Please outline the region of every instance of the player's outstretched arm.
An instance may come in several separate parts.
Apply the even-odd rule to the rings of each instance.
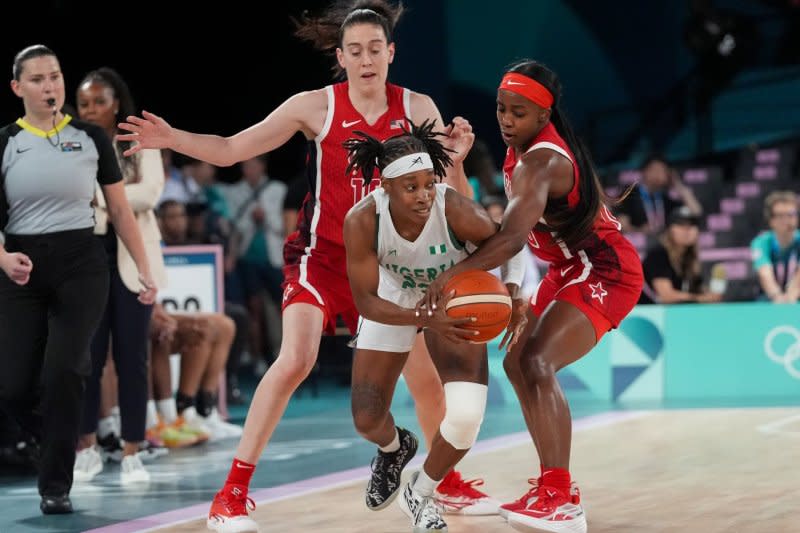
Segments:
[[[172,127],[164,118],[144,110],[141,117],[128,116],[125,122],[119,124],[119,128],[129,133],[118,136],[118,140],[134,142],[133,146],[122,154],[128,156],[147,148],[155,149],[168,148],[200,160],[206,161],[217,166],[228,166],[270,151],[281,146],[300,130],[310,138],[316,134],[311,125],[320,114],[324,115],[327,105],[327,98],[323,90],[295,94],[287,100],[260,122],[230,137],[223,137],[218,135],[194,133]]]

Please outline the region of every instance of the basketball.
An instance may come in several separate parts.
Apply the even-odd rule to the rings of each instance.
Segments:
[[[491,273],[480,270],[471,270],[456,275],[448,281],[443,291],[445,295],[455,290],[454,296],[447,304],[445,310],[448,316],[453,318],[476,317],[476,321],[465,325],[465,327],[480,332],[471,341],[478,343],[485,343],[494,338],[506,329],[511,316],[512,306],[511,298],[503,282]]]

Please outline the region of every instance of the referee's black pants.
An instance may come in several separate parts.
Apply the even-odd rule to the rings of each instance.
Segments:
[[[41,447],[38,486],[40,495],[59,495],[68,493],[71,489],[84,390],[84,381],[91,368],[89,352],[90,341],[102,314],[107,297],[109,279],[107,258],[102,245],[89,229],[35,235],[7,235],[5,247],[8,252],[23,252],[32,260],[33,268],[29,282],[23,286],[17,285],[0,271],[0,404],[23,428],[39,440]]]

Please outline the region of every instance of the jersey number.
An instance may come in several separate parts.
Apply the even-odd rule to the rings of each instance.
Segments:
[[[377,178],[373,178],[367,186],[363,177],[353,177],[351,180],[351,186],[353,190],[354,204],[358,202],[377,188],[380,184],[380,180]]]

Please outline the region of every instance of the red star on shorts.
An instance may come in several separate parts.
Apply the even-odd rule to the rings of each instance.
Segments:
[[[602,305],[604,297],[608,294],[606,290],[602,287],[602,282],[599,281],[595,284],[589,284],[589,286],[592,290],[591,298],[595,299],[595,298],[599,300]]]

